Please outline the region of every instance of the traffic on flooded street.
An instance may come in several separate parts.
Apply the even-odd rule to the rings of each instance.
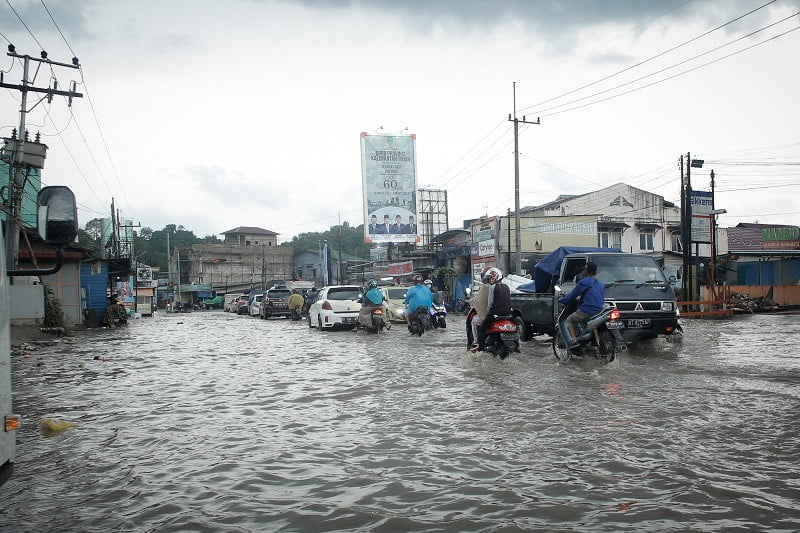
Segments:
[[[520,531],[793,530],[798,522],[799,445],[797,440],[800,370],[800,314],[760,314],[684,322],[683,342],[646,341],[624,352],[606,366],[591,359],[556,360],[549,335],[536,336],[505,358],[467,351],[465,315],[449,314],[447,327],[412,336],[403,323],[378,333],[310,328],[307,320],[270,319],[217,311],[193,311],[132,320],[127,328],[89,331],[52,343],[19,349],[12,355],[14,406],[24,423],[18,431],[15,475],[1,488],[0,531]]]

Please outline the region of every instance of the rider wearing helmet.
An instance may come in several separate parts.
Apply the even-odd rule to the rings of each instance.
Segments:
[[[488,312],[488,298],[491,286],[486,279],[485,275],[491,267],[485,267],[480,274],[480,279],[483,284],[477,292],[472,295],[471,304],[476,313],[472,320],[470,325],[472,332],[472,344],[469,348],[477,352],[478,342],[478,328],[485,319]]]
[[[478,348],[471,351],[481,351],[485,350],[486,333],[489,327],[498,317],[511,315],[511,305],[510,288],[506,285],[501,283],[503,276],[502,272],[497,267],[492,267],[484,274],[484,281],[489,284],[487,315],[478,328]]]
[[[426,313],[432,307],[432,295],[430,290],[423,283],[423,277],[418,274],[413,277],[414,286],[408,289],[404,302],[406,305],[406,320],[409,325],[411,324],[411,315],[422,307],[426,308]]]
[[[368,327],[372,327],[372,309],[378,307],[382,308],[385,314],[386,310],[383,304],[385,299],[384,294],[378,289],[378,285],[376,279],[370,279],[366,286],[367,290],[360,300],[362,306],[359,312],[359,323],[363,326]]]

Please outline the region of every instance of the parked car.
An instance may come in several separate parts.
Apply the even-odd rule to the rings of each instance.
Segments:
[[[241,295],[236,299],[232,308],[238,315],[245,314],[249,314],[249,299],[248,295]]]
[[[405,322],[405,305],[404,300],[407,292],[410,286],[392,286],[388,287],[382,287],[381,290],[386,298],[385,303],[387,310],[387,316],[390,321],[397,322]]]
[[[289,317],[288,300],[291,294],[291,290],[284,288],[273,288],[266,291],[265,297],[261,303],[260,317],[263,319],[268,319],[271,317],[280,316]]]
[[[308,320],[309,327],[316,327],[321,331],[340,327],[353,329],[358,325],[358,317],[361,306],[358,300],[362,297],[362,288],[357,285],[336,285],[323,287],[317,295],[314,301],[309,307]]]
[[[225,296],[225,300],[224,311],[227,312],[236,312],[235,302],[242,294],[229,294]]]
[[[260,309],[263,302],[264,294],[257,294],[250,300],[249,307],[249,316],[260,316]]]

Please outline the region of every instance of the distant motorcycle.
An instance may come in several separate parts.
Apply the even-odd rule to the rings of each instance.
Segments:
[[[291,311],[290,316],[291,320],[296,321],[298,321],[302,319],[302,308],[300,307],[296,307]]]
[[[439,328],[440,329],[445,329],[447,325],[446,321],[447,311],[443,303],[439,304],[433,303],[430,309],[429,323],[429,327],[433,329]]]
[[[578,345],[572,348],[568,348],[565,340],[569,335],[565,319],[577,308],[577,301],[572,304],[563,308],[558,317],[556,325],[556,332],[553,338],[553,351],[556,358],[560,361],[567,361],[574,357],[592,356],[599,362],[605,364],[614,360],[617,353],[626,349],[626,344],[619,330],[624,326],[618,320],[621,312],[615,307],[607,306],[600,312],[589,318],[586,322],[578,324],[576,330]]]
[[[418,308],[411,314],[410,321],[408,328],[412,335],[421,336],[429,327],[429,310],[427,306],[423,306]]]

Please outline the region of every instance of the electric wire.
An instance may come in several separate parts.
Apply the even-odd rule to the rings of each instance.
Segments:
[[[607,80],[611,78],[647,63],[657,58],[665,55],[699,39],[742,19],[747,16],[777,1],[778,0],[770,0],[770,1],[734,19],[705,32],[669,49],[668,49],[637,63],[597,80],[567,92],[522,109],[521,111],[532,109],[544,104],[574,93]]]

